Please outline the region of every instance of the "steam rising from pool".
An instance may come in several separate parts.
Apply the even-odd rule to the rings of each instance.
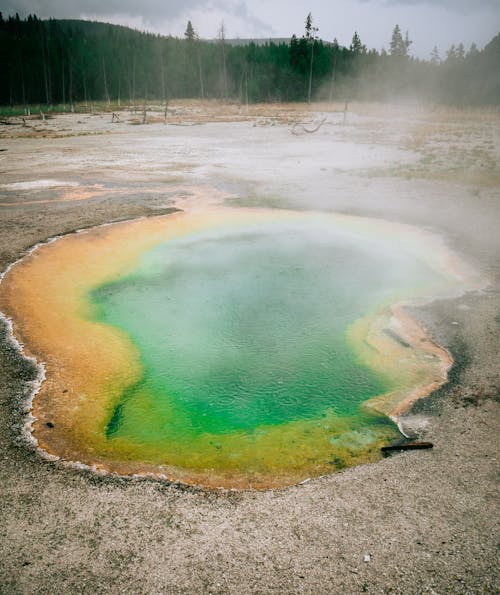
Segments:
[[[40,444],[53,453],[122,473],[151,472],[191,483],[237,487],[282,485],[379,458],[379,447],[400,435],[394,422],[386,415],[417,386],[424,387],[438,381],[443,365],[438,352],[421,351],[397,324],[388,307],[398,300],[441,294],[456,285],[430,245],[420,244],[406,226],[378,225],[361,219],[322,214],[220,208],[194,214],[182,214],[112,226],[65,238],[44,248],[10,274],[0,293],[1,306],[14,318],[20,338],[27,337],[31,350],[47,363],[47,388],[35,401]],[[45,279],[44,295],[38,292]],[[39,305],[33,316],[34,299]],[[375,319],[380,328],[373,333]]]

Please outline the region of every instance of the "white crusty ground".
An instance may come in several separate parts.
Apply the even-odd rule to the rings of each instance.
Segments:
[[[422,226],[443,236],[450,246],[474,265],[491,284],[483,291],[432,304],[415,312],[439,342],[451,351],[460,366],[452,375],[452,382],[436,396],[419,403],[403,423],[406,430],[434,443],[434,450],[409,452],[287,489],[263,492],[225,493],[182,490],[159,482],[102,478],[41,460],[20,438],[23,420],[18,405],[34,374],[29,364],[21,361],[9,342],[2,338],[0,360],[0,593],[492,593],[498,590],[497,430],[498,426],[499,220],[500,115],[496,112],[429,112],[412,107],[353,106],[344,126],[342,114],[321,106],[321,113],[305,113],[305,107],[265,106],[240,114],[237,107],[201,106],[178,104],[171,124],[132,125],[135,116],[124,113],[120,124],[111,124],[111,115],[63,115],[25,127],[5,126],[0,136],[0,216],[0,269],[4,269],[33,245],[55,235],[109,221],[162,213],[169,207],[230,196],[229,203],[339,211],[385,218]],[[303,133],[294,121],[317,122],[326,116],[326,123],[314,134]],[[75,191],[98,185],[106,191],[79,200]]]

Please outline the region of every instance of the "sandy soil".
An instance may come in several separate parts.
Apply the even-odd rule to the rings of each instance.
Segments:
[[[412,312],[456,359],[448,384],[427,399],[418,401],[404,420],[404,429],[434,443],[434,450],[405,453],[286,489],[261,492],[209,492],[182,489],[161,482],[100,477],[42,460],[22,439],[22,405],[35,369],[18,356],[2,330],[0,357],[0,593],[104,592],[189,593],[331,592],[336,593],[485,593],[498,591],[497,452],[498,394],[500,119],[499,112],[451,112],[404,107],[352,106],[345,122],[339,107],[318,106],[313,114],[303,106],[226,107],[186,103],[173,106],[166,126],[160,113],[148,112],[149,125],[138,125],[138,114],[123,112],[119,123],[111,123],[111,115],[69,115],[0,127],[0,269],[4,269],[36,243],[54,235],[105,222],[168,212],[172,206],[186,207],[202,200],[233,204],[311,209],[366,215],[418,225],[443,236],[450,247],[476,267],[489,282],[488,289],[427,305]],[[304,132],[327,117],[316,134]]]

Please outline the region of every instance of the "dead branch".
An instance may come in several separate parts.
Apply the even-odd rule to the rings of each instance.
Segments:
[[[302,123],[295,123],[292,128],[291,132],[295,135],[300,135],[301,133],[302,132],[311,134],[317,132],[325,122],[327,119],[325,116],[314,128],[310,129],[306,128]]]
[[[325,122],[327,118],[326,117],[321,120],[317,126],[312,129],[308,129],[303,126],[303,128],[304,132],[309,133],[313,133],[319,130],[321,127]]]

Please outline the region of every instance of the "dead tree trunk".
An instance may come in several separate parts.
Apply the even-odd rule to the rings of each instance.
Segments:
[[[40,26],[40,44],[42,60],[42,69],[43,73],[46,104],[49,105],[50,103],[50,92],[49,75],[49,71],[47,61],[46,49],[45,32],[43,22]]]
[[[65,74],[65,70],[64,55],[62,56],[61,75],[62,95],[63,110],[66,111],[66,93]]]
[[[86,75],[84,67],[82,67],[82,81],[84,94],[84,98],[85,108],[88,109],[88,96],[87,92]]]
[[[248,71],[246,68],[245,73],[245,97],[246,111],[248,114],[249,104],[248,85]]]
[[[219,33],[219,37],[221,45],[222,63],[222,95],[221,99],[225,101],[228,97],[228,92],[227,69],[226,59],[225,36],[225,27],[222,21]]]
[[[196,47],[197,55],[198,69],[199,75],[200,93],[200,97],[202,101],[203,100],[205,96],[204,89],[203,74],[201,58],[199,44],[198,42]]]
[[[311,53],[310,64],[309,73],[308,94],[308,101],[309,105],[311,103],[312,89],[312,80],[313,70],[314,48],[314,40],[313,38],[311,45]]]
[[[136,80],[136,64],[135,53],[133,54],[132,69],[132,103],[135,113],[135,108]]]
[[[335,55],[332,67],[330,82],[329,97],[330,104],[333,100],[333,94],[335,77],[336,61],[336,55]]]
[[[23,61],[21,58],[20,65],[21,83],[23,107],[25,115],[27,115],[28,110],[27,106],[26,97],[25,80],[24,75],[24,70]]]
[[[73,92],[73,75],[72,64],[71,55],[68,60],[68,96],[70,108],[70,112],[74,114]]]
[[[104,85],[105,97],[106,100],[109,108],[110,105],[110,97],[108,89],[106,73],[105,61],[103,57],[102,61]]]
[[[131,77],[130,64],[128,61],[127,66],[127,77],[128,95],[128,99],[130,105],[132,101],[132,86]]]
[[[147,98],[147,93],[145,92],[144,96],[143,115],[142,123],[143,125],[147,124],[147,101],[146,96]]]

